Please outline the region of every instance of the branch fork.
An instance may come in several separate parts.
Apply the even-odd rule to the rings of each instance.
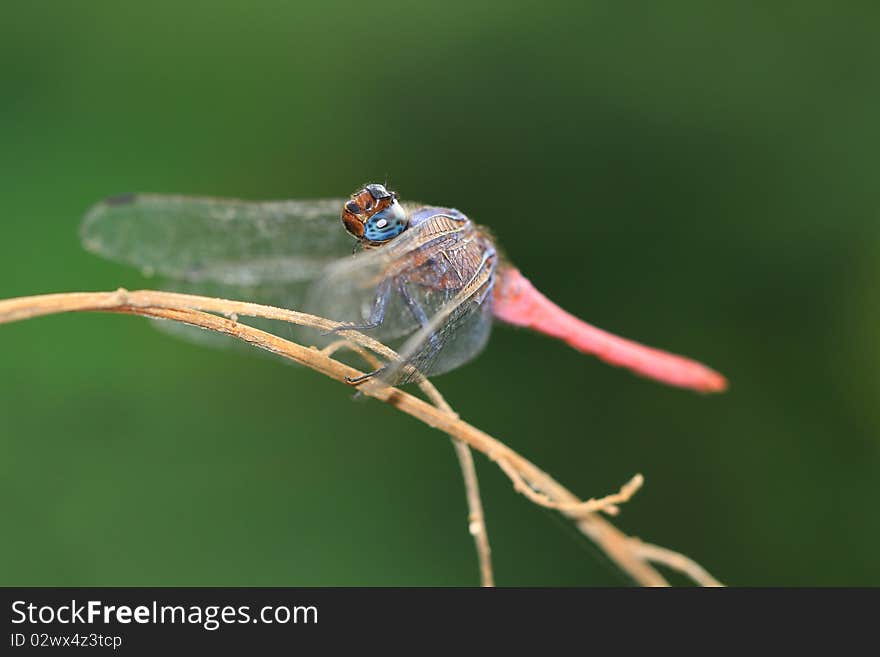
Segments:
[[[461,419],[427,378],[417,376],[417,382],[427,401],[396,388],[369,379],[357,387],[360,392],[385,403],[448,435],[452,440],[463,474],[469,511],[468,529],[475,542],[483,586],[494,586],[490,547],[471,449],[481,452],[497,465],[510,479],[515,490],[537,505],[554,510],[571,519],[576,527],[637,583],[648,586],[668,586],[667,580],[654,566],[661,565],[683,574],[699,585],[718,586],[722,585],[696,562],[677,552],[626,535],[601,515],[618,515],[621,504],[628,502],[643,484],[643,477],[638,473],[615,493],[583,501],[543,471],[503,443]],[[331,320],[291,310],[239,301],[151,290],[131,291],[120,288],[113,292],[62,293],[0,300],[0,324],[59,313],[96,311],[129,314],[180,322],[230,336],[303,365],[347,385],[345,380],[362,376],[363,372],[333,357],[342,349],[356,353],[373,368],[396,357],[395,352],[380,342]],[[323,331],[335,331],[341,339],[322,349],[305,346],[239,322],[242,316],[282,321]]]

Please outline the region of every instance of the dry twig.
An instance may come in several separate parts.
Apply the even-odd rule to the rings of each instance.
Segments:
[[[358,387],[363,394],[384,402],[432,427],[447,433],[454,441],[483,453],[508,475],[516,488],[534,502],[557,510],[574,521],[577,528],[600,548],[606,555],[639,584],[651,586],[665,586],[669,583],[651,564],[658,563],[683,573],[700,585],[719,585],[718,581],[692,560],[676,552],[646,543],[624,534],[596,511],[613,512],[617,504],[627,501],[642,483],[639,474],[616,494],[584,502],[536,466],[496,439],[459,418],[425,379],[421,387],[433,404],[374,380],[368,380]],[[336,322],[299,312],[244,302],[149,290],[131,292],[121,289],[115,292],[71,293],[25,297],[0,301],[0,323],[72,311],[97,311],[125,313],[181,322],[231,336],[301,364],[343,383],[347,377],[357,377],[363,373],[331,357],[336,348],[322,351],[304,346],[238,322],[239,315],[284,321],[325,331],[340,328]],[[475,478],[468,484],[468,473],[474,469],[463,462],[471,514],[471,525],[480,556],[483,583],[491,582],[491,567],[488,560],[489,550]],[[356,331],[344,330],[339,333],[361,353],[372,353],[387,360],[396,356],[388,347]],[[457,447],[460,459],[464,451]]]
[[[461,469],[469,512],[468,521],[469,532],[474,539],[478,557],[482,587],[494,587],[494,577],[491,559],[491,554],[476,470],[471,451],[467,445],[458,439],[450,437]],[[362,347],[347,340],[343,339],[332,343],[320,351],[329,357],[341,348],[347,348],[357,353],[376,370],[382,362]],[[427,378],[421,377],[418,383],[419,387],[434,404],[454,416],[454,412],[436,388]]]

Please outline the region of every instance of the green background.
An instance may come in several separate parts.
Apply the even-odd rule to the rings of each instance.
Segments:
[[[880,585],[880,432],[880,348],[878,342],[880,111],[878,13],[870,4],[802,2],[787,7],[738,3],[498,2],[390,3],[174,2],[3,2],[0,19],[0,297],[151,285],[137,273],[82,252],[76,232],[81,215],[96,199],[130,190],[261,198],[345,196],[363,182],[386,179],[403,197],[456,206],[493,229],[512,260],[552,299],[600,327],[704,360],[731,378],[729,394],[705,397],[647,382],[526,331],[498,328],[480,359],[435,381],[462,417],[505,441],[584,497],[603,495],[641,471],[647,484],[617,520],[631,534],[687,553],[726,583],[737,585]],[[213,351],[170,339],[138,318],[81,314],[0,326],[0,583],[7,585],[474,585],[478,580],[459,472],[446,437],[376,402],[352,400],[350,390],[308,371],[232,351]],[[618,585],[630,582],[564,522],[514,493],[508,479],[478,457],[498,582],[505,585]]]

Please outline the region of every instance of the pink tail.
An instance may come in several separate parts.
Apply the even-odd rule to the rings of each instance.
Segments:
[[[559,339],[581,352],[594,355],[612,365],[625,367],[636,373],[670,385],[693,389],[702,392],[719,392],[726,389],[727,381],[722,375],[693,360],[656,349],[616,336],[590,325],[567,312],[542,295],[516,268],[509,267],[501,271],[494,295],[494,313],[499,319],[510,324],[526,327]]]

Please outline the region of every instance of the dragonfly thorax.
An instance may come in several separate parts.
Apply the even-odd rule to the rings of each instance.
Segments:
[[[380,184],[369,184],[353,195],[343,206],[342,221],[347,231],[366,245],[373,246],[382,244],[401,234],[408,227],[408,218],[405,211],[398,201],[396,193],[390,191]]]

